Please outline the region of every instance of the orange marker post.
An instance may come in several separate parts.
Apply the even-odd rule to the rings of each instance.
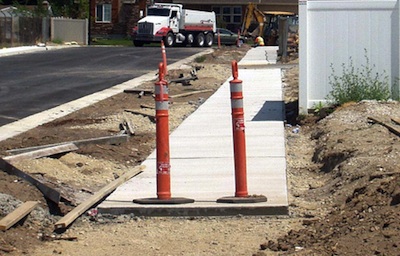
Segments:
[[[243,101],[242,80],[238,79],[238,65],[236,61],[232,61],[232,72],[233,80],[230,81],[231,104],[232,114],[232,122],[233,136],[234,156],[235,178],[235,197],[224,197],[217,200],[218,203],[250,203],[263,202],[268,201],[266,197],[261,195],[259,196],[248,196],[247,183],[246,149],[245,134],[245,129],[244,110]]]
[[[238,47],[242,46],[240,44],[240,37],[241,33],[240,35],[240,30],[238,30],[238,38],[236,43],[237,47]]]
[[[246,155],[245,132],[244,110],[243,105],[242,80],[238,80],[238,67],[236,61],[232,61],[232,72],[233,80],[230,81],[231,102],[232,114],[232,121],[233,135],[234,151],[235,173],[236,188],[235,197],[248,197],[247,184],[247,178]]]
[[[166,50],[165,45],[163,40],[161,40],[161,48],[163,63],[162,61],[164,69],[163,72],[164,70],[164,75],[165,75],[169,74],[167,72],[167,63]]]
[[[157,195],[159,199],[171,199],[170,182],[170,162],[169,139],[169,111],[168,86],[167,82],[164,78],[163,64],[161,62],[159,65],[159,81],[155,83],[155,90],[156,112],[156,152],[157,158],[156,162],[157,170]]]
[[[157,194],[157,198],[152,198],[134,199],[133,202],[140,204],[178,204],[193,203],[195,200],[181,197],[171,198],[171,188],[170,173],[171,169],[170,162],[169,129],[169,106],[168,83],[164,78],[164,67],[163,63],[159,63],[159,79],[155,84],[156,118],[156,172]]]
[[[218,49],[222,48],[221,47],[220,33],[220,32],[218,29],[218,34],[217,38],[218,42]]]

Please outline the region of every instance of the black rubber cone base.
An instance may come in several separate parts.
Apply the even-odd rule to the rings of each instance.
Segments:
[[[267,197],[266,197],[262,195],[250,195],[252,196],[242,197],[224,197],[217,199],[217,203],[256,203],[267,202]]]
[[[184,198],[180,197],[176,197],[174,198],[167,199],[149,198],[135,199],[134,198],[133,203],[142,204],[181,204],[194,203],[194,200],[192,199]]]

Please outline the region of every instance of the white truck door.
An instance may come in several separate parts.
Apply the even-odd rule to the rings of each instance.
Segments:
[[[179,31],[179,20],[180,16],[179,13],[179,9],[172,9],[170,17],[169,25],[172,30],[174,33],[178,33]]]

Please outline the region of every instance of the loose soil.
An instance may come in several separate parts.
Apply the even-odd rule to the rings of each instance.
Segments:
[[[122,93],[64,117],[26,132],[13,138],[0,142],[0,156],[8,156],[6,150],[120,134],[123,120],[131,120],[135,127],[135,134],[129,137],[128,141],[117,145],[97,144],[82,146],[76,151],[61,155],[17,162],[15,166],[62,192],[68,200],[56,205],[45,199],[40,191],[22,179],[0,171],[0,217],[4,217],[25,201],[39,201],[40,205],[28,216],[8,230],[0,233],[0,255],[109,255],[113,254],[136,255],[370,255],[399,255],[400,237],[400,178],[399,137],[381,125],[371,122],[367,117],[377,117],[399,128],[391,119],[400,119],[400,102],[387,102],[365,101],[342,106],[327,116],[321,112],[297,117],[298,83],[298,66],[289,65],[281,70],[285,97],[287,120],[285,128],[286,138],[288,190],[290,216],[262,216],[153,218],[128,215],[117,216],[97,214],[92,210],[82,215],[67,229],[62,232],[54,232],[54,224],[63,215],[109,182],[141,163],[155,149],[155,125],[151,118],[135,114],[127,110],[139,110],[154,116],[154,98],[147,95],[139,96],[135,93]],[[192,81],[190,86],[170,83],[170,95],[209,89],[211,91],[172,99],[170,106],[170,126],[172,130],[211,95],[231,75],[230,60],[240,60],[250,47],[246,46],[240,47],[223,47],[177,70],[170,70],[167,79],[175,79],[182,75],[187,77],[192,69],[197,69],[198,80]],[[154,80],[140,85],[142,89],[154,89]]]

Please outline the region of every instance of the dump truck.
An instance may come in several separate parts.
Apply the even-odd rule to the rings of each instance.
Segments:
[[[170,47],[179,44],[183,46],[190,45],[201,47],[210,47],[213,45],[214,37],[216,30],[216,17],[214,12],[201,11],[184,9],[182,4],[156,3],[147,8],[147,15],[143,18],[139,20],[137,26],[133,28],[132,39],[135,46],[139,47],[145,44],[155,42],[159,42],[163,41],[166,47]]]

